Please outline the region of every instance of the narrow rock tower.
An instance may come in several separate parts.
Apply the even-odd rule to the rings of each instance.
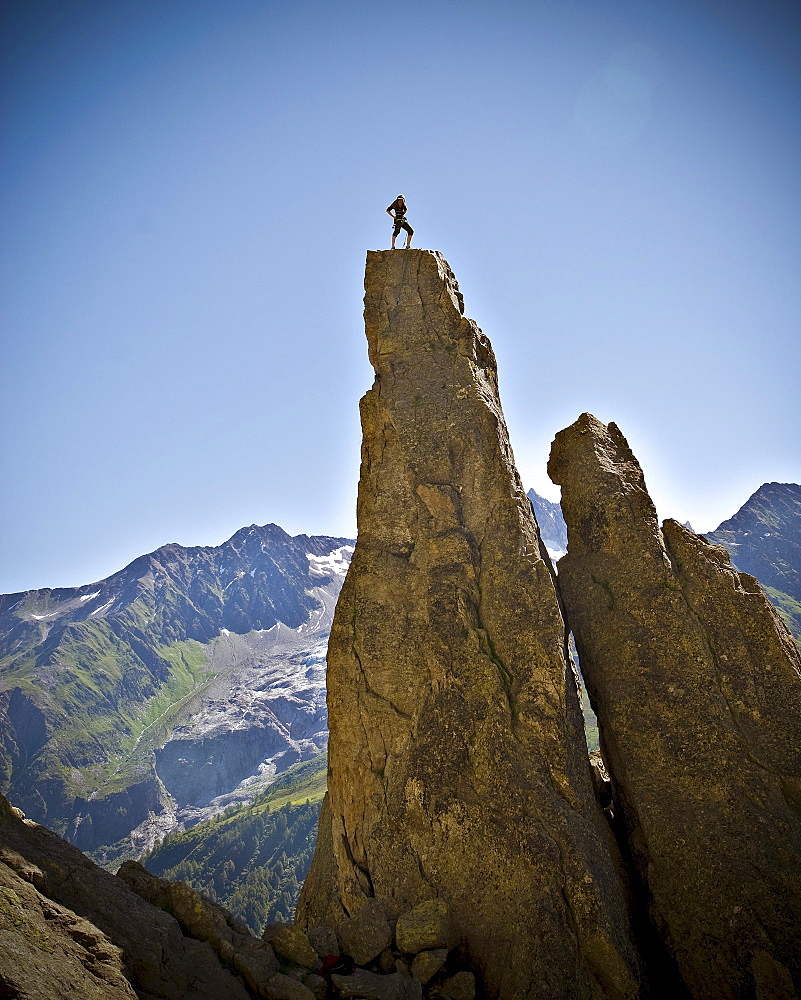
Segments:
[[[579,706],[551,569],[513,460],[498,396],[495,360],[488,339],[463,315],[462,298],[448,265],[438,252],[412,250],[368,252],[365,303],[366,336],[377,380],[362,400],[363,445],[358,507],[358,541],[335,615],[328,652],[329,794],[322,811],[316,854],[299,903],[297,921],[308,928],[354,914],[374,896],[392,918],[429,898],[448,901],[467,955],[490,998],[621,998],[637,996],[638,975],[614,845],[593,793]]]
[[[755,578],[735,571],[724,548],[712,545],[671,519],[660,527],[638,463],[619,429],[585,414],[555,438],[548,467],[551,478],[562,486],[562,506],[568,529],[568,554],[559,561],[559,585],[578,648],[582,670],[599,720],[602,748],[616,788],[616,800],[647,908],[658,932],[671,951],[694,1000],[794,1000],[801,995],[801,656]]]

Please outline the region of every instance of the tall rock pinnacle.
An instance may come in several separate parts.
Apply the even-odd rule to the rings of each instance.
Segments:
[[[672,953],[694,1000],[793,1000],[801,995],[801,656],[755,579],[732,568],[726,552],[669,519],[660,530],[641,470],[619,429],[585,414],[555,438],[548,467],[551,478],[562,486],[562,506],[568,529],[568,554],[559,561],[559,585],[578,648],[582,670],[599,720],[602,748],[611,773],[629,847],[652,920]]]
[[[411,250],[368,253],[364,320],[376,382],[362,400],[363,447],[358,506],[358,542],[335,615],[328,652],[329,796],[323,809],[316,855],[299,904],[297,921],[307,928],[355,914],[374,896],[392,919],[427,899],[444,899],[450,906],[456,930],[489,998],[625,998],[637,995],[637,975],[614,844],[594,799],[579,706],[550,565],[514,464],[497,390],[496,366],[489,340],[463,314],[458,286],[445,260],[436,252]]]

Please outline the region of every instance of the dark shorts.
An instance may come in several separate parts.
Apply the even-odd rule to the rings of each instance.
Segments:
[[[403,228],[411,237],[413,235],[414,231],[405,218],[396,218],[394,222],[393,233],[393,237],[397,237],[397,236]]]

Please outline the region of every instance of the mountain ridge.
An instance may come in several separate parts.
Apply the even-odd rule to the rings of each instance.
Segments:
[[[104,580],[71,588],[47,588],[0,597],[0,745],[4,751],[0,785],[33,818],[48,825],[90,851],[112,844],[150,816],[164,818],[189,771],[195,791],[175,800],[176,807],[205,808],[220,792],[229,792],[257,771],[260,761],[290,752],[290,760],[277,759],[272,774],[296,760],[319,753],[325,747],[324,656],[329,622],[352,547],[350,539],[288,534],[275,524],[243,526],[221,545],[184,547],[172,542],[138,558]],[[197,777],[214,745],[229,760],[228,787],[205,787]],[[200,712],[209,716],[195,750],[183,724]],[[282,663],[295,679],[283,694],[272,695],[285,678]],[[212,724],[227,717],[228,734]],[[163,750],[172,744],[176,752],[170,761]]]
[[[714,531],[705,533],[706,538],[727,548],[733,561],[740,570],[757,577],[763,585],[788,595],[797,601],[801,601],[801,484],[770,482],[760,486],[732,517],[722,522]]]
[[[531,502],[542,538],[551,556],[552,560],[556,561],[567,551],[567,529],[559,502],[550,501],[536,493],[533,489],[529,489],[526,494]]]
[[[59,621],[66,616],[69,623],[85,621],[92,617],[107,617],[113,603],[127,596],[127,588],[134,581],[143,579],[150,573],[177,571],[180,565],[230,549],[246,557],[252,555],[254,535],[262,540],[286,541],[290,540],[307,545],[314,555],[327,554],[326,542],[337,541],[340,546],[350,544],[353,540],[328,536],[290,535],[273,522],[262,526],[254,524],[238,529],[229,539],[217,546],[186,546],[173,542],[167,543],[148,553],[138,556],[121,569],[100,580],[74,587],[44,588],[0,595],[0,657],[8,655],[10,642],[18,637],[15,630],[20,625],[10,625],[8,616],[14,611],[19,623],[36,621],[45,632]],[[193,630],[191,622],[182,638],[194,638],[200,641],[207,640],[215,634],[199,627]],[[248,628],[269,627],[279,619],[257,613]],[[43,601],[36,610],[44,610],[52,600],[59,606],[40,615],[26,608]],[[230,619],[222,625],[234,631],[239,623]],[[301,624],[296,611],[285,624]],[[100,603],[97,598],[106,597],[112,591],[111,601]],[[290,608],[281,606],[285,614]]]

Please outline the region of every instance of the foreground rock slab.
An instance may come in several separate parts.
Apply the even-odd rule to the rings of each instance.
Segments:
[[[322,810],[317,852],[299,904],[297,921],[307,929],[354,917],[372,896],[382,903],[391,922],[425,900],[446,899],[466,957],[490,998],[629,998],[637,994],[637,974],[614,843],[594,797],[575,682],[571,674],[552,570],[513,460],[498,394],[495,361],[489,341],[462,313],[462,295],[444,258],[428,250],[369,252],[365,285],[365,324],[375,383],[362,401],[363,448],[358,506],[358,542],[336,611],[328,652],[329,796]]]
[[[599,720],[603,755],[610,769],[625,836],[654,925],[673,956],[692,995],[699,1000],[788,1000],[801,996],[801,656],[757,581],[731,567],[726,551],[670,520],[660,528],[640,467],[619,429],[586,414],[555,438],[549,463],[550,477],[562,487],[562,506],[568,529],[568,554],[559,561],[559,583],[590,696]]]
[[[422,1000],[422,990],[420,981],[397,973],[389,975],[377,975],[365,970],[358,970],[352,974],[345,976],[333,974],[331,979],[340,996],[346,998],[360,998],[360,1000]]]
[[[25,904],[31,942],[36,943],[37,926],[49,939],[39,938],[45,949],[52,946],[54,959],[49,971],[42,969],[43,982],[63,969],[61,984],[50,996],[98,998],[129,996],[131,992],[120,980],[120,971],[141,1000],[248,1000],[250,996],[239,980],[223,967],[208,943],[184,935],[176,919],[140,898],[124,881],[92,864],[79,850],[45,828],[27,820],[0,795],[0,862],[7,876],[10,871],[36,891],[35,899],[24,886],[8,886]],[[0,983],[19,983],[21,995],[35,997],[36,991],[21,992],[26,979],[35,978],[41,954],[15,950],[7,939],[8,948],[0,948]],[[76,957],[89,974],[83,984],[74,980]],[[12,897],[6,896],[12,925],[18,910]],[[76,949],[57,940],[65,934],[74,941]],[[38,923],[37,909],[48,925],[44,928]]]
[[[342,950],[353,959],[357,965],[365,965],[374,959],[390,946],[392,939],[392,933],[383,908],[375,899],[369,899],[352,918],[346,918],[340,922],[337,931]]]
[[[267,942],[254,938],[245,926],[239,922],[224,908],[201,894],[185,883],[164,880],[152,875],[138,862],[126,861],[118,871],[118,875],[135,893],[154,906],[173,915],[185,933],[209,944],[225,966],[237,971],[253,994],[266,996],[263,987],[277,969],[277,963],[273,949]],[[316,955],[308,945],[314,962]]]
[[[55,997],[80,997],[86,1000],[136,1000],[136,995],[124,975],[120,950],[93,924],[39,892],[34,883],[43,881],[43,873],[13,852],[0,849],[0,997],[51,1000]]]
[[[297,928],[291,925],[278,923],[274,923],[267,926],[262,935],[264,941],[269,943],[277,955],[308,969],[313,969],[318,963],[318,956],[307,936]]]

